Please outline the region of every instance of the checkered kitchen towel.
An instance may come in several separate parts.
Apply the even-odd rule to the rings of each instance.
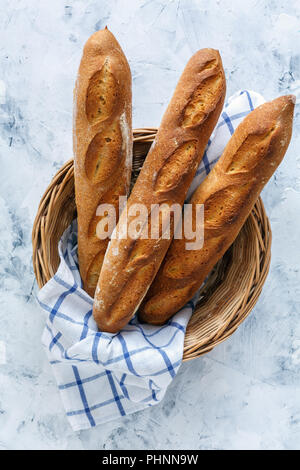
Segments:
[[[139,323],[136,317],[118,334],[103,333],[98,330],[92,315],[93,299],[83,290],[77,263],[77,228],[75,220],[63,235],[59,243],[60,265],[56,274],[38,293],[38,301],[47,314],[47,318],[42,340],[55,376],[67,416],[74,430],[81,430],[137,411],[160,402],[164,396],[167,388],[175,376],[182,361],[184,337],[187,324],[194,308],[195,298],[174,316],[165,326],[159,327]],[[210,140],[203,158],[189,192],[188,198],[209,172],[221,154],[234,129],[249,112],[264,102],[263,98],[255,92],[241,91],[232,96],[225,106],[215,131]]]

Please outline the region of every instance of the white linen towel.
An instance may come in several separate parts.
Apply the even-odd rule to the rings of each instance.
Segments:
[[[194,308],[196,297],[170,319],[166,325],[159,327],[139,323],[135,316],[121,332],[114,334],[99,332],[92,315],[93,299],[83,290],[77,263],[77,224],[74,220],[62,237],[59,243],[60,264],[57,273],[38,293],[38,302],[46,313],[46,325],[43,333],[42,340],[55,376],[68,419],[74,430],[81,430],[137,411],[160,402],[164,396],[169,385],[175,376],[182,362],[184,339],[187,324]],[[216,163],[234,130],[248,113],[264,102],[263,96],[247,90],[238,92],[230,98],[224,108],[214,132],[207,146],[204,156],[188,193],[187,200]]]

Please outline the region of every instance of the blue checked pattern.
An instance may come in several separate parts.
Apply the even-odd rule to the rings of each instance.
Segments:
[[[77,251],[77,222],[73,221],[62,237],[59,243],[60,265],[56,274],[38,293],[38,302],[47,315],[42,340],[55,376],[68,419],[74,430],[81,430],[137,411],[156,404],[162,400],[169,385],[174,378],[182,362],[184,338],[187,324],[194,308],[197,297],[193,299],[164,326],[158,327],[139,323],[135,316],[119,334],[111,334],[98,331],[92,315],[93,300],[83,289],[78,268]],[[265,101],[255,92],[241,91],[232,96],[225,106],[217,126],[207,146],[204,156],[188,194],[187,200],[209,172],[222,153],[227,142],[237,126],[250,111]]]

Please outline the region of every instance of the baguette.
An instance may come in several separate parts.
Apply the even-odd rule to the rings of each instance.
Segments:
[[[282,160],[289,144],[292,132],[293,113],[295,100],[295,96],[283,96],[260,106],[250,113],[238,127],[231,138],[218,162],[203,182],[194,193],[191,200],[194,210],[196,204],[204,204],[204,244],[201,250],[186,250],[186,239],[174,239],[155,279],[148,292],[139,312],[139,318],[143,321],[158,325],[162,324],[174,314],[192,298],[214,266],[234,241],[252,209],[263,188]]]
[[[125,234],[124,238],[112,237],[105,256],[95,295],[93,314],[100,330],[114,333],[120,330],[133,316],[146,293],[162,261],[171,241],[174,228],[170,229],[170,238],[162,238],[163,222],[159,227],[159,239],[141,237],[142,232],[135,237],[129,236],[127,231],[134,217],[130,215],[130,210],[137,204],[142,203],[147,212],[141,218],[140,227],[150,229],[149,219],[152,204],[165,204],[166,215],[173,204],[178,204],[181,210],[186,194],[203,155],[206,145],[218,119],[223,106],[225,94],[225,77],[219,52],[212,49],[204,49],[197,52],[189,61],[178,83],[173,96],[163,118],[154,143],[151,148],[117,226],[116,234]]]
[[[75,194],[78,219],[78,255],[80,272],[84,288],[89,295],[93,297],[105,253],[109,239],[100,239],[97,226],[102,217],[96,214],[97,207],[101,204],[113,204],[118,215],[118,208],[119,196],[126,196],[129,189],[132,160],[131,90],[131,72],[125,56],[112,33],[107,28],[93,34],[85,44],[74,91],[73,130]]]

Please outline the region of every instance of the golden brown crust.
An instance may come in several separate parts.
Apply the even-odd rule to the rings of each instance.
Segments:
[[[154,324],[162,324],[167,320],[190,300],[199,288],[213,267],[233,242],[238,234],[263,188],[282,160],[290,141],[292,131],[293,113],[295,98],[291,96],[284,96],[262,105],[249,114],[238,127],[231,138],[217,164],[195,192],[191,200],[192,205],[204,204],[204,246],[198,250],[186,250],[186,239],[174,239],[139,311],[141,320]]]
[[[137,203],[142,203],[146,208],[145,221],[151,212],[151,205],[166,203],[167,208],[177,202],[181,207],[189,187],[202,157],[209,138],[215,126],[223,106],[226,86],[222,62],[218,51],[211,49],[203,49],[195,54],[188,63],[179,81],[169,105],[164,115],[154,143],[149,152],[127,204],[127,212]],[[140,237],[135,240],[130,237],[123,239],[112,239],[106,253],[96,291],[93,311],[94,317],[100,329],[104,331],[115,332],[120,330],[134,314],[147,291],[164,257],[172,238],[168,239],[144,239]],[[127,214],[124,210],[121,216],[117,229],[119,233],[128,228],[134,216],[126,218]],[[147,223],[143,228],[149,228]]]
[[[74,120],[73,133],[74,155],[75,192],[78,217],[78,251],[80,272],[85,290],[93,297],[108,241],[97,238],[96,229],[97,225],[101,218],[95,214],[99,204],[107,203],[114,204],[118,215],[118,196],[128,194],[131,172],[132,150],[131,100],[131,72],[125,56],[114,36],[109,30],[105,29],[93,34],[88,40],[84,48],[74,92]]]

